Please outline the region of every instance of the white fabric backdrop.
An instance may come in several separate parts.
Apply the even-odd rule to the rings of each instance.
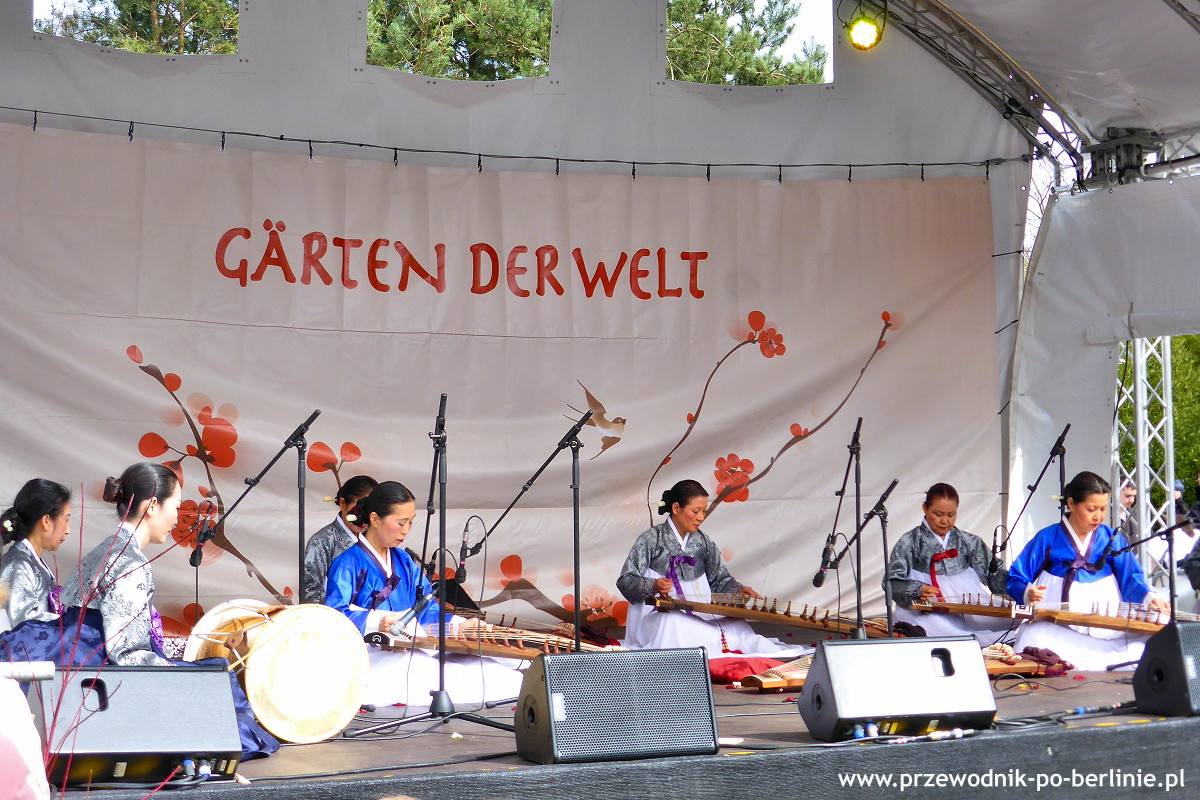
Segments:
[[[181,405],[202,428],[216,462],[208,476],[195,458],[184,459],[185,499],[199,500],[198,487],[216,488],[227,505],[314,407],[322,409],[308,442],[362,451],[342,472],[402,480],[424,501],[437,396],[449,393],[449,536],[456,542],[470,513],[491,522],[553,448],[586,401],[580,382],[625,426],[619,441],[600,455],[600,433],[590,427],[583,436],[583,579],[591,607],[611,610],[616,573],[633,539],[650,521],[645,503],[649,476],[684,433],[713,366],[746,336],[752,311],[782,334],[785,351],[768,359],[757,344],[741,347],[717,370],[696,427],[653,483],[653,495],[685,476],[715,488],[717,460],[736,453],[761,474],[798,427],[814,429],[846,396],[880,338],[885,310],[898,322],[847,403],[825,428],[786,451],[744,501],[723,504],[704,527],[724,547],[735,575],[772,596],[830,605],[838,594],[835,580],[818,593],[808,584],[832,518],[850,431],[863,415],[864,511],[894,476],[902,482],[892,501],[892,539],[917,522],[922,490],[938,479],[956,483],[963,495],[963,523],[987,537],[999,519],[992,228],[988,186],[979,178],[784,182],[506,173],[324,159],[5,126],[0,131],[0,173],[12,176],[0,201],[0,267],[8,289],[9,313],[0,316],[5,355],[0,435],[6,455],[0,473],[6,498],[34,474],[82,487],[82,535],[70,538],[57,559],[60,575],[116,524],[97,498],[102,479],[148,452],[164,461],[160,441],[184,453],[197,442],[182,423]],[[201,604],[286,592],[296,584],[295,459],[289,453],[230,519],[227,537],[264,578],[252,578],[234,556],[211,548],[200,572]],[[470,587],[487,598],[520,575],[557,604],[571,586],[569,459],[563,454],[494,535],[481,589],[482,557],[469,563]],[[176,619],[193,592],[186,547],[169,552],[155,564],[160,604]],[[572,252],[578,249],[590,273],[643,249],[647,277],[631,283],[626,262],[610,296],[586,292]],[[336,480],[325,470],[308,475],[309,532],[328,522]],[[501,265],[496,289],[473,294],[471,246],[494,247]],[[444,244],[444,292],[411,273],[404,292],[398,240],[430,274]],[[552,246],[563,293],[537,293],[537,249]],[[882,557],[875,527],[867,540],[867,597],[878,607]],[[303,282],[306,239],[329,275]],[[386,292],[370,285],[369,250],[380,239],[376,277]],[[517,246],[511,281],[529,297],[510,292],[504,265]],[[354,289],[342,283],[342,249],[352,278]],[[238,280],[239,258],[258,280]]]
[[[1200,284],[1194,277],[1199,266],[1194,232],[1200,228],[1200,180],[1174,180],[1137,184],[1060,198],[1046,215],[1028,274],[1018,330],[1011,403],[1013,487],[1032,485],[1064,425],[1072,424],[1067,441],[1067,478],[1084,469],[1109,476],[1118,343],[1124,339],[1200,332]],[[1057,471],[1054,467],[1014,534],[1010,551],[1015,554],[1032,532],[1056,519]],[[1015,487],[1008,504],[1011,520],[1024,502],[1024,491]]]

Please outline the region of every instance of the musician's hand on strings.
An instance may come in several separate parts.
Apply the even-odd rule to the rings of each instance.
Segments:
[[[669,597],[673,588],[673,583],[671,579],[663,577],[655,580],[653,586],[654,594],[665,597]]]
[[[489,623],[482,619],[477,617],[458,617],[460,631],[484,631],[491,630],[493,626]]]
[[[748,586],[742,586],[739,590],[740,594],[747,596],[756,598],[761,599],[766,599],[752,588]]]
[[[1144,602],[1148,609],[1166,613],[1170,613],[1170,603],[1165,599],[1156,595],[1151,594],[1147,596]]]
[[[931,585],[923,585],[920,587],[919,602],[931,603],[938,599],[938,590]]]
[[[1030,585],[1026,588],[1024,601],[1028,605],[1038,603],[1044,600],[1047,589],[1046,585]]]
[[[396,623],[403,615],[403,612],[384,615],[380,620],[378,628],[379,632],[388,632],[392,625]]]

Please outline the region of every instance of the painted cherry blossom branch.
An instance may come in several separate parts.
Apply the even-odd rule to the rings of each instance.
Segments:
[[[810,437],[834,419],[846,404],[857,388],[876,355],[886,345],[885,336],[890,329],[899,328],[900,321],[885,311],[882,316],[883,324],[876,343],[854,382],[837,406],[813,428],[803,428],[797,423],[793,423],[790,429],[792,436],[769,461],[767,467],[757,474],[749,477],[753,469],[753,463],[746,461],[740,461],[731,454],[729,461],[733,462],[733,470],[726,473],[722,481],[721,462],[726,459],[718,459],[718,478],[721,487],[706,510],[706,516],[711,515],[720,504],[740,493],[748,494],[747,490],[748,486],[766,476],[784,453],[793,446]],[[738,466],[750,465],[748,469],[738,470]],[[744,495],[735,499],[746,499]]]

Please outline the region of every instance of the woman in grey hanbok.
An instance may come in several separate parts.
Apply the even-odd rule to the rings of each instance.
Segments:
[[[89,623],[101,629],[108,663],[123,667],[154,666],[180,666],[185,663],[170,660],[163,654],[161,619],[153,604],[155,585],[150,563],[143,550],[148,544],[165,544],[177,522],[182,491],[176,474],[162,464],[143,462],[128,467],[119,478],[107,478],[103,496],[106,502],[114,503],[121,522],[117,531],[88,553],[81,562],[75,578],[62,591],[65,605],[82,607]],[[229,673],[244,760],[274,753],[280,743],[258,724],[234,673]],[[228,666],[224,659],[204,659],[197,663],[219,663]]]
[[[109,478],[104,489],[104,500],[116,504],[121,523],[117,531],[88,553],[81,562],[76,576],[63,590],[63,602],[69,606],[77,606],[100,611],[109,662],[119,666],[164,666],[172,663],[161,654],[161,624],[153,604],[155,588],[150,562],[143,550],[147,544],[164,544],[177,521],[181,495],[178,479],[173,472],[163,465],[145,462],[131,467],[119,478]]]
[[[711,614],[674,611],[660,612],[645,603],[653,596],[673,596],[707,603],[713,593],[738,593],[752,597],[761,597],[754,589],[739,582],[732,576],[717,546],[700,528],[706,513],[708,492],[695,480],[683,480],[663,493],[658,512],[669,515],[666,521],[642,533],[635,542],[617,580],[618,589],[630,601],[624,646],[635,649],[704,646],[710,658],[730,652],[753,656],[794,658],[812,652],[812,647],[792,646],[756,634],[746,621]]]
[[[365,497],[379,484],[373,477],[358,474],[344,482],[340,487],[334,499],[338,508],[338,513],[330,523],[312,535],[305,546],[304,567],[300,592],[300,603],[319,604],[324,603],[326,586],[330,566],[336,558],[355,544],[363,527],[350,519],[357,502]]]
[[[956,528],[959,497],[954,487],[946,483],[936,483],[928,491],[923,506],[924,518],[920,525],[902,535],[892,549],[884,581],[885,591],[890,590],[896,606],[895,620],[922,627],[929,636],[973,635],[985,646],[1015,638],[1013,626],[1002,618],[968,615],[916,612],[911,609],[915,601],[941,600],[961,603],[965,597],[985,599],[993,593],[1004,597],[1008,573],[1001,563],[994,561],[986,545],[979,537]]]
[[[44,560],[45,553],[57,551],[68,535],[71,510],[69,489],[55,482],[38,478],[27,482],[18,493],[12,506],[0,516],[0,541],[11,545],[4,553],[0,570],[0,583],[7,595],[7,601],[0,605],[0,633],[13,628],[27,620],[56,621],[62,613],[56,576]]]

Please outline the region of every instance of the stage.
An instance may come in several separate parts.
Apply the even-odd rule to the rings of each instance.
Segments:
[[[964,739],[935,742],[826,744],[816,742],[807,732],[794,700],[797,692],[771,694],[713,686],[718,735],[729,742],[717,755],[616,761],[575,765],[534,765],[517,757],[514,734],[467,722],[409,724],[371,739],[336,739],[311,745],[287,745],[270,758],[243,763],[239,771],[249,784],[225,780],[185,790],[186,796],[206,799],[371,800],[403,796],[419,798],[593,798],[597,797],[802,798],[918,797],[923,798],[1009,798],[1046,793],[1062,798],[1194,797],[1200,782],[1200,754],[1188,744],[1200,737],[1200,718],[1158,718],[1131,713],[1078,716],[1039,727],[1009,725]],[[997,677],[992,680],[1000,720],[1014,720],[1133,701],[1131,673],[1076,673],[1050,678]],[[404,708],[392,707],[358,715],[349,730],[403,715]],[[120,800],[144,797],[149,789],[96,791],[92,795]],[[484,713],[511,722],[513,703]],[[83,797],[82,791],[69,791],[65,797]],[[663,738],[673,733],[664,725]]]

